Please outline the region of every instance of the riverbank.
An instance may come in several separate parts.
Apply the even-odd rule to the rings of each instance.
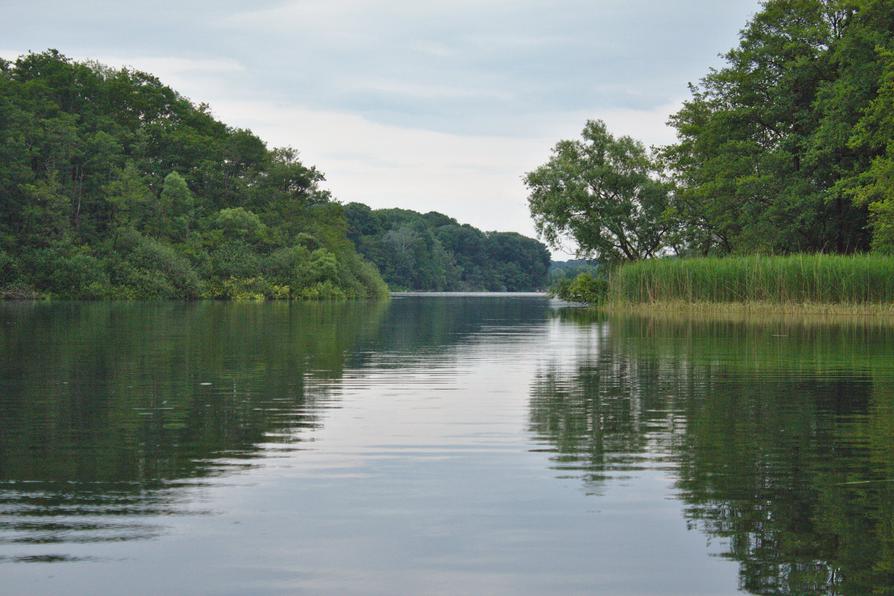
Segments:
[[[695,315],[724,312],[733,312],[751,315],[770,314],[801,314],[879,316],[894,316],[894,257],[875,255],[819,255],[751,256],[718,258],[656,259],[624,264],[602,277],[583,274],[554,287],[551,292],[558,297],[573,302],[589,303],[609,312],[649,314],[661,312],[684,312]]]
[[[602,307],[615,311],[674,311],[685,310],[700,312],[739,310],[754,313],[796,312],[800,313],[894,315],[894,258],[875,255],[818,255],[752,256],[719,258],[655,259],[626,264],[613,271],[609,277]]]

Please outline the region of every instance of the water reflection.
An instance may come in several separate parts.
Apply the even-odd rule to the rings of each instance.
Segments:
[[[313,305],[291,309],[289,305],[171,304],[144,305],[110,304],[17,304],[0,308],[0,394],[0,420],[0,542],[8,544],[72,544],[153,538],[164,531],[166,516],[204,513],[188,493],[203,485],[203,480],[248,465],[259,450],[284,441],[301,442],[303,432],[319,425],[320,412],[334,403],[330,381],[343,371],[348,349],[376,332],[385,305]],[[16,556],[25,561],[71,560],[71,556],[50,554]]]
[[[686,521],[712,539],[723,539],[723,554],[740,564],[740,589],[758,593],[885,593],[894,583],[894,331],[889,325],[782,320],[769,322],[668,320],[633,318],[606,320],[579,313],[564,313],[563,322],[587,331],[570,335],[570,349],[542,365],[531,391],[531,429],[540,440],[555,445],[554,467],[562,474],[575,473],[597,494],[601,484],[632,470],[665,469],[676,479],[677,494],[686,504]]]
[[[0,304],[0,556],[5,587],[25,592],[38,581],[91,594],[98,580],[137,576],[147,592],[178,591],[368,591],[373,577],[382,591],[426,591],[436,576],[443,591],[544,592],[569,591],[713,593],[738,588],[759,593],[885,592],[894,579],[894,326],[856,321],[606,318],[583,310],[556,309],[544,298],[411,298],[380,304]],[[177,584],[177,573],[190,575],[194,565],[203,570],[203,583]],[[46,580],[50,569],[65,580]]]
[[[214,514],[203,506],[202,491],[220,478],[253,466],[261,456],[267,459],[313,448],[313,435],[330,408],[338,408],[341,380],[347,370],[414,368],[414,363],[469,341],[486,326],[492,331],[503,321],[541,320],[548,307],[543,300],[504,300],[492,299],[407,301],[391,303],[299,304],[132,304],[116,303],[1,304],[0,311],[0,543],[14,549],[0,561],[53,562],[93,559],[70,554],[70,545],[150,539],[164,534],[172,516]],[[41,544],[52,551],[31,552]],[[449,360],[439,365],[450,375]]]

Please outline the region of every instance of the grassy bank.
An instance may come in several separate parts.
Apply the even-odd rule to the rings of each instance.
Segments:
[[[885,313],[894,315],[894,258],[872,255],[843,256],[839,255],[793,255],[781,257],[760,256],[684,259],[656,259],[627,264],[614,271],[609,280],[606,305],[616,308],[693,308],[705,310],[734,307],[763,311],[793,309],[832,313],[858,310],[871,314]]]

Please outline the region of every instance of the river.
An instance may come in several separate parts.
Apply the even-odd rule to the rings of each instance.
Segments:
[[[535,295],[398,296],[388,302],[331,304],[127,303],[13,303],[0,305],[0,592],[7,594],[313,593],[356,594],[557,593],[674,594],[883,592],[894,583],[894,323],[877,320],[762,318],[608,317]]]

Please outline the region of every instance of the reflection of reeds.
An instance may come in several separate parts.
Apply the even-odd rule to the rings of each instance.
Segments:
[[[647,313],[612,313],[608,317],[609,338],[622,343],[624,350],[639,357],[646,356],[669,362],[686,362],[695,366],[722,363],[739,370],[833,372],[845,370],[867,372],[876,370],[890,376],[894,359],[894,318],[832,315],[765,313],[759,314],[733,310],[729,311],[684,312],[660,311]]]
[[[595,323],[603,322],[607,320],[609,316],[607,312],[601,308],[589,308],[578,306],[564,306],[548,311],[551,318],[556,318],[564,322],[575,323],[586,326]]]
[[[687,302],[681,299],[647,303],[635,303],[614,301],[601,308],[608,313],[679,319],[704,319],[757,322],[768,319],[776,321],[795,321],[829,323],[853,322],[858,323],[894,325],[894,303],[884,304],[797,303],[751,302]]]
[[[820,313],[853,312],[871,314],[894,314],[894,258],[869,255],[842,256],[817,254],[776,257],[758,256],[687,259],[654,259],[624,265],[612,273],[608,300],[613,306],[668,304],[662,308],[679,308],[683,303],[704,310],[717,303],[732,304],[760,312],[783,310]]]

